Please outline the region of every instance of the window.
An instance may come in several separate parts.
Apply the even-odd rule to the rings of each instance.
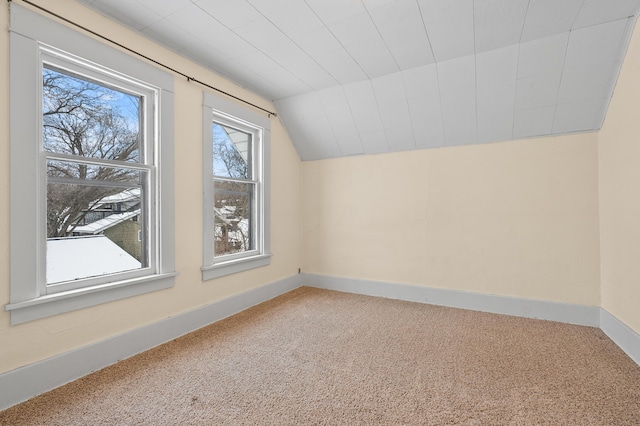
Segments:
[[[270,135],[270,123],[269,119],[224,99],[205,93],[204,98],[204,230],[204,254],[203,279],[207,280],[270,264],[269,241],[269,194],[268,167]]]
[[[14,324],[172,286],[174,281],[173,248],[172,116],[173,112],[172,76],[134,58],[12,3],[10,44],[11,90],[11,300],[6,307]]]
[[[138,247],[128,247],[122,238],[114,239],[108,231],[119,226],[124,233],[138,230],[121,226],[120,219],[127,217],[127,212],[141,215],[144,227],[151,222],[150,209],[148,205],[153,153],[153,133],[146,131],[147,123],[153,128],[153,117],[149,117],[148,105],[154,103],[155,94],[154,90],[94,72],[68,60],[61,52],[52,52],[42,47],[42,148],[46,161],[46,293],[52,293],[92,285],[88,279],[113,274],[128,272],[127,276],[145,275],[147,268],[153,268],[153,243],[150,232],[146,229]],[[112,208],[102,219],[92,220],[91,214],[104,206]],[[129,207],[123,211],[123,203],[118,201],[130,197]],[[92,79],[89,74],[95,74],[103,80]],[[127,87],[126,91],[115,84]]]

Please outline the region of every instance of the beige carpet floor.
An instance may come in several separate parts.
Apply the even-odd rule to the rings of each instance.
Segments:
[[[455,425],[640,425],[640,368],[598,329],[308,288],[302,288],[97,372],[0,413],[1,425]]]

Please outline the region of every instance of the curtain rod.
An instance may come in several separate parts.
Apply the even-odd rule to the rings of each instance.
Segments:
[[[28,0],[20,0],[23,2],[78,28],[138,56],[143,58],[172,72],[183,77],[188,81],[194,82],[253,107],[266,113],[270,116],[278,117],[278,114],[272,111],[266,109],[213,86],[173,68],[150,57],[111,39],[75,22]],[[12,2],[12,0],[7,0],[8,4]]]

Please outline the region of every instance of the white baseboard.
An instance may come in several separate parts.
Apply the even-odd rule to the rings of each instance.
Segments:
[[[587,326],[598,327],[640,367],[640,335],[603,308],[598,307],[518,298],[402,284],[313,274],[302,274],[301,284],[307,286],[394,299],[487,312],[554,321]]]
[[[428,287],[403,284],[312,274],[302,274],[302,285],[327,289],[422,303],[516,316],[548,320],[580,325],[598,327],[600,320],[600,308],[595,306],[589,306],[527,299]]]
[[[301,275],[295,275],[290,277],[241,293],[200,308],[97,342],[33,364],[0,374],[0,411],[7,408],[105,367],[232,315],[297,288],[301,285]]]
[[[600,310],[600,327],[603,332],[633,360],[640,366],[640,334],[637,333],[602,307]]]
[[[602,308],[596,307],[526,299],[402,284],[311,274],[300,274],[241,293],[203,307],[130,331],[0,375],[0,411],[7,408],[105,367],[232,315],[275,297],[302,286],[314,287],[373,296],[517,316],[563,322],[580,325],[599,327],[640,366],[640,335]]]

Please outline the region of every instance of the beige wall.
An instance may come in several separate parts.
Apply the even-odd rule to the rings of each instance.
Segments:
[[[599,306],[599,272],[597,166],[597,135],[592,133],[550,138],[337,159],[303,163],[304,195],[304,272],[395,282],[526,298]]]
[[[203,220],[202,213],[202,88],[179,77],[175,77],[175,171],[176,267],[180,274],[173,288],[15,326],[9,326],[9,313],[0,309],[0,373],[5,372],[168,317],[295,274],[301,265],[301,163],[288,136],[277,118],[272,119],[272,211],[272,265],[212,281],[201,282]],[[69,0],[46,1],[40,0],[36,2],[58,13],[199,79],[269,109],[274,108],[269,102],[178,56],[123,28],[117,27],[104,18]],[[0,307],[9,301],[9,225],[8,56],[8,12],[6,2],[0,6],[0,170]]]
[[[640,31],[636,26],[608,111],[604,126],[599,134],[599,155],[601,238],[601,277],[602,307],[632,328],[635,332],[640,333]]]

